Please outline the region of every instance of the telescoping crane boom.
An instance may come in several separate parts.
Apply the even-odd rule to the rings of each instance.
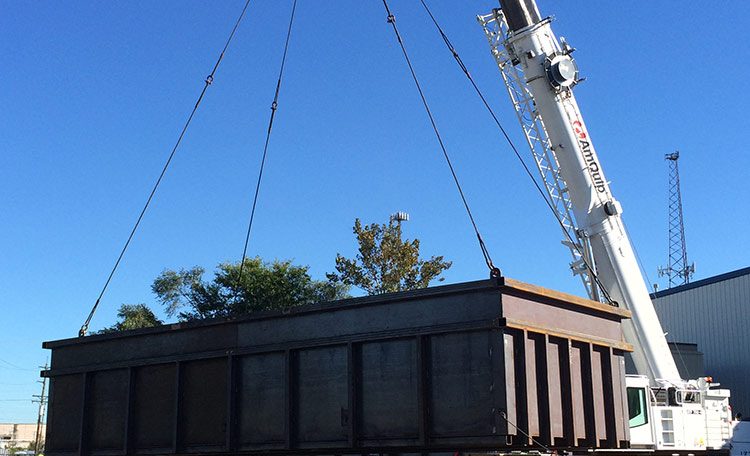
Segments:
[[[572,56],[574,49],[553,34],[550,18],[542,18],[534,0],[500,0],[501,9],[479,19],[484,29],[542,177],[550,200],[568,236],[565,242],[574,254],[573,271],[582,275],[591,299],[601,298],[632,311],[632,320],[623,326],[626,340],[633,346],[632,358],[639,376],[630,378],[627,386],[631,443],[659,450],[697,450],[722,447],[731,438],[731,410],[728,405],[729,391],[712,389],[711,379],[682,380],[639,268],[636,256],[621,217],[623,209],[612,193],[572,90],[580,80],[576,63]]]
[[[523,71],[559,166],[560,174],[566,185],[578,229],[585,232],[589,241],[597,276],[610,298],[633,313],[632,319],[626,330],[626,338],[634,347],[633,360],[639,373],[646,375],[652,380],[662,379],[678,381],[680,376],[639,269],[635,255],[621,219],[621,206],[611,193],[590,135],[571,89],[578,81],[578,71],[569,46],[561,46],[551,30],[551,19],[541,19],[533,1],[502,0],[501,5],[512,34],[507,42]]]

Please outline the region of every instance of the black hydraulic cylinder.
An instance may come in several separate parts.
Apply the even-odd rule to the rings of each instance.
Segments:
[[[511,30],[516,31],[537,23],[541,21],[541,16],[537,6],[535,0],[500,0],[501,8],[505,15],[506,20]]]

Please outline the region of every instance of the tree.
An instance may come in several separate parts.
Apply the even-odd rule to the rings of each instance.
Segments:
[[[151,309],[144,304],[133,304],[135,305],[122,304],[117,313],[119,321],[115,325],[103,329],[97,333],[109,333],[127,330],[150,327],[161,325],[162,321],[158,319]]]
[[[206,270],[200,267],[177,271],[171,270],[164,270],[153,283],[152,289],[160,302],[165,306],[167,314],[171,316],[177,315],[182,320],[190,320],[217,317],[233,317],[252,312],[267,310],[282,310],[301,305],[344,298],[348,296],[348,286],[344,284],[313,280],[308,273],[309,267],[293,265],[290,260],[284,261],[263,262],[260,258],[245,259],[240,280],[240,263],[223,263],[218,266],[210,283],[203,279]]]
[[[358,253],[354,259],[345,258],[339,253],[336,257],[336,273],[327,274],[329,282],[359,287],[370,295],[391,292],[424,288],[452,265],[451,261],[445,261],[443,256],[434,256],[427,260],[419,259],[420,240],[402,240],[402,230],[400,222],[391,221],[387,224],[372,224],[363,226],[360,220],[356,218],[353,230],[359,246]],[[439,277],[439,281],[445,280]]]
[[[44,439],[41,439],[37,448],[37,442],[35,441],[31,441],[26,449],[26,451],[30,451],[41,456],[44,454],[44,449],[45,443]]]

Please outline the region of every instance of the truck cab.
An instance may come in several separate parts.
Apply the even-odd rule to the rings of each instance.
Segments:
[[[632,376],[626,376],[626,390],[631,446],[635,448],[648,448],[662,450],[702,450],[722,448],[731,438],[733,424],[729,404],[729,390],[710,389],[718,384],[711,383],[710,377],[702,378],[679,387],[666,384],[659,387],[653,387],[646,376]]]
[[[648,378],[644,376],[638,376],[630,375],[626,377],[626,396],[627,400],[630,436],[630,441],[633,448],[653,448],[655,445],[653,417],[651,415],[650,386]]]

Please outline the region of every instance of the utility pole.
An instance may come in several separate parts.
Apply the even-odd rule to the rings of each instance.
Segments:
[[[689,283],[695,271],[695,265],[688,263],[685,238],[678,163],[680,155],[679,150],[665,155],[665,159],[669,162],[669,206],[668,210],[669,220],[669,228],[668,239],[669,249],[667,266],[658,268],[659,276],[668,276],[670,287]]]
[[[43,450],[43,445],[40,443],[43,437],[42,426],[44,419],[47,401],[46,392],[46,386],[47,378],[43,377],[41,381],[37,382],[42,384],[41,394],[32,396],[35,398],[32,402],[38,402],[39,404],[38,416],[34,446],[34,451],[35,455],[39,455],[41,450]],[[45,365],[40,367],[46,371],[49,367],[47,362]]]

